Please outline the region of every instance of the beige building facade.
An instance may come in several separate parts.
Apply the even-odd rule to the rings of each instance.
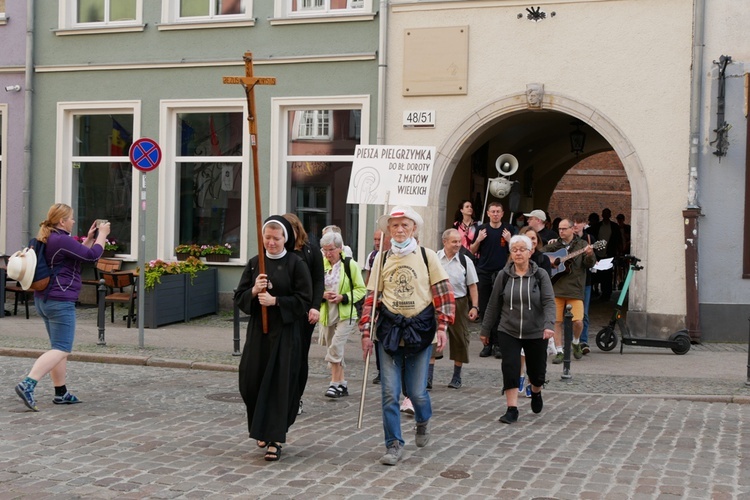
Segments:
[[[692,2],[680,0],[627,1],[600,0],[521,2],[511,0],[415,1],[393,1],[387,19],[386,144],[434,145],[438,148],[429,205],[422,210],[427,228],[421,236],[426,246],[438,247],[440,232],[452,222],[454,210],[462,198],[485,201],[486,178],[497,177],[495,158],[507,152],[518,158],[519,168],[510,178],[519,182],[521,197],[501,199],[508,213],[546,207],[559,179],[583,157],[613,150],[622,163],[632,190],[632,252],[641,259],[645,269],[636,275],[629,297],[631,329],[661,337],[684,327],[686,314],[683,210],[687,204],[693,10]],[[434,113],[434,126],[412,127],[404,122],[403,110]],[[578,128],[585,132],[585,148],[578,154],[571,153],[570,132]]]

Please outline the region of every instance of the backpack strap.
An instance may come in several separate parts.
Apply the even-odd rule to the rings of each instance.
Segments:
[[[346,255],[343,260],[344,270],[345,274],[349,280],[350,286],[350,297],[349,301],[350,309],[350,325],[351,323],[351,317],[354,306],[353,295],[353,288],[354,288],[350,266],[351,258]]]

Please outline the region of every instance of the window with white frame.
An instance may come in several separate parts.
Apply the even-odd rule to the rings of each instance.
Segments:
[[[142,0],[69,0],[60,2],[60,28],[113,28],[140,25],[142,21]]]
[[[167,128],[166,161],[164,176],[163,213],[165,218],[161,223],[170,225],[163,228],[162,234],[167,234],[161,253],[167,257],[174,255],[174,247],[183,244],[212,245],[229,245],[232,250],[231,259],[245,258],[246,253],[243,249],[247,225],[246,216],[248,205],[248,163],[243,152],[246,147],[246,121],[242,104],[226,105],[203,100],[200,107],[180,102],[163,102],[162,106]]]
[[[289,211],[295,213],[301,220],[311,239],[316,240],[320,239],[322,227],[333,224],[341,227],[345,243],[351,246],[356,255],[359,244],[359,206],[346,204],[351,168],[356,145],[362,143],[361,131],[367,127],[369,98],[311,98],[305,103],[305,98],[274,99],[274,119],[280,125],[274,129],[281,131],[281,136],[274,139],[279,145],[279,164],[284,165],[286,172],[271,172],[272,193],[278,190],[283,205],[271,208],[279,213]],[[277,164],[273,157],[272,164]]]
[[[322,16],[345,15],[368,13],[372,11],[372,0],[275,0],[284,4],[282,10],[284,16]]]
[[[228,21],[246,20],[252,18],[252,0],[162,0],[162,22],[166,23]]]
[[[139,104],[120,106],[115,103],[94,103],[84,106],[80,103],[58,104],[61,136],[60,145],[61,149],[57,185],[61,192],[59,198],[69,203],[74,210],[76,221],[74,236],[84,237],[95,218],[110,220],[112,229],[108,239],[117,243],[116,255],[133,256],[137,254],[137,205],[134,201],[133,169],[128,156],[129,147],[138,133]]]

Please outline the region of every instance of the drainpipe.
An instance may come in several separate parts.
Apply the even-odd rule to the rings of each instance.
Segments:
[[[378,66],[378,87],[377,130],[377,144],[381,145],[385,144],[385,102],[386,84],[387,62],[387,44],[388,22],[388,10],[389,12],[388,0],[380,0],[379,14],[380,18],[379,29]]]
[[[702,69],[704,42],[704,22],[705,0],[694,0],[693,52],[692,57],[691,80],[690,129],[689,177],[688,186],[688,199],[687,208],[683,210],[685,246],[686,309],[686,325],[691,341],[698,343],[701,339],[699,300],[699,258],[698,254],[699,232],[698,219],[701,215],[701,209],[698,203],[698,168],[700,157],[701,143],[700,138],[702,99]]]
[[[21,233],[21,241],[25,243],[31,239],[30,230],[32,223],[30,217],[30,192],[32,157],[32,117],[33,77],[34,65],[33,61],[34,49],[34,0],[27,0],[26,56],[25,65],[25,76],[24,123],[24,162],[23,177]]]

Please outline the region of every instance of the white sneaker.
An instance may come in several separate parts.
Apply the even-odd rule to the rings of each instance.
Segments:
[[[403,402],[401,403],[400,410],[402,412],[412,416],[415,414],[414,410],[413,405],[409,398],[407,397],[408,398],[404,398]]]
[[[557,354],[557,351],[553,337],[552,337],[548,340],[547,353],[549,356],[553,356]]]

